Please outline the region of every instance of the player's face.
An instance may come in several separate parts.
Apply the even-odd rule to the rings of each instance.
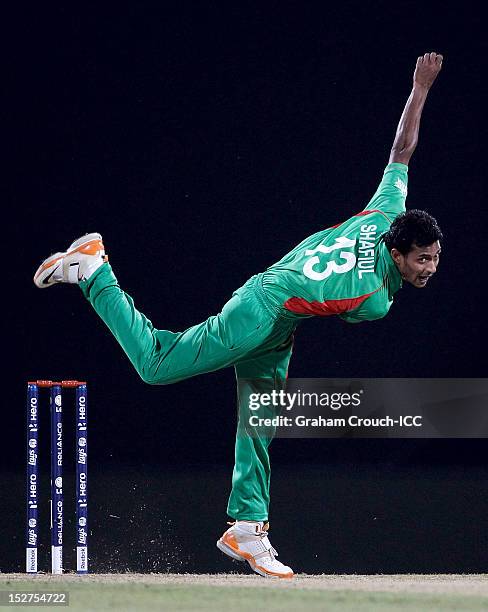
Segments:
[[[392,256],[399,270],[403,280],[419,288],[425,287],[430,279],[436,271],[438,266],[441,249],[439,240],[430,245],[425,247],[420,247],[413,245],[411,250],[405,255],[400,254],[396,249],[392,249]]]

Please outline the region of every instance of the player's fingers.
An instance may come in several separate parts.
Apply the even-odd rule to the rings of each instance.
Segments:
[[[431,52],[430,55],[430,59],[433,63],[435,61],[437,54],[436,52]]]
[[[417,66],[421,64],[423,60],[423,56],[419,56],[417,59]]]
[[[430,55],[429,53],[425,53],[423,57],[423,59],[424,63],[428,63]]]
[[[441,54],[437,54],[436,58],[436,62],[439,66],[442,65],[443,57]]]

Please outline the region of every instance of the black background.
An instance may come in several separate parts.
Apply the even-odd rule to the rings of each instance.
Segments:
[[[233,567],[213,546],[224,527],[232,466],[236,408],[232,368],[166,387],[147,387],[75,286],[38,291],[30,280],[40,260],[89,231],[101,232],[118,280],[156,327],[179,331],[217,312],[237,287],[278,259],[303,238],[362,209],[375,190],[385,165],[419,54],[434,50],[445,54],[444,67],[426,102],[418,147],[410,165],[408,206],[425,209],[437,217],[446,238],[439,272],[426,290],[403,287],[386,319],[354,326],[333,318],[309,320],[298,329],[290,377],[485,377],[486,332],[483,298],[486,253],[486,39],[476,4],[459,11],[432,3],[356,3],[248,2],[180,2],[23,11],[6,20],[6,179],[4,185],[4,335],[3,400],[1,571],[23,568],[25,380],[33,378],[87,379],[90,396],[91,555],[93,570],[151,570],[222,571]],[[272,540],[286,563],[306,572],[485,571],[488,558],[481,536],[486,530],[486,440],[277,440],[272,444]],[[66,430],[70,420],[70,392],[66,392]]]

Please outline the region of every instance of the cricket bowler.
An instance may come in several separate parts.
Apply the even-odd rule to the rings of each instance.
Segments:
[[[233,522],[217,542],[218,548],[233,559],[247,561],[255,572],[266,577],[291,578],[294,570],[279,561],[268,536],[270,470],[269,447],[273,436],[268,427],[264,432],[249,426],[249,395],[260,381],[262,393],[284,389],[292,351],[294,332],[299,324],[311,317],[337,315],[349,324],[375,320],[386,316],[403,281],[419,288],[425,288],[438,268],[442,234],[435,219],[422,210],[405,211],[408,163],[417,145],[421,115],[429,91],[441,69],[443,56],[433,52],[418,57],[413,76],[413,85],[398,126],[388,162],[378,189],[364,209],[347,220],[313,234],[265,271],[254,276],[235,292],[219,313],[181,332],[158,329],[135,306],[132,298],[121,289],[107,259],[101,235],[97,233],[88,234],[73,242],[66,252],[59,252],[46,259],[35,273],[34,284],[44,289],[59,283],[76,284],[118,341],[143,381],[155,385],[170,384],[194,376],[233,365],[238,383],[238,418],[232,486],[227,511]]]

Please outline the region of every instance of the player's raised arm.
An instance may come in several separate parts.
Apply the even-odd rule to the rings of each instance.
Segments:
[[[418,57],[413,78],[413,87],[402,114],[397,130],[394,142],[390,154],[389,163],[398,162],[408,165],[410,159],[417,145],[420,120],[424,104],[429,90],[441,69],[443,56],[434,52]]]

